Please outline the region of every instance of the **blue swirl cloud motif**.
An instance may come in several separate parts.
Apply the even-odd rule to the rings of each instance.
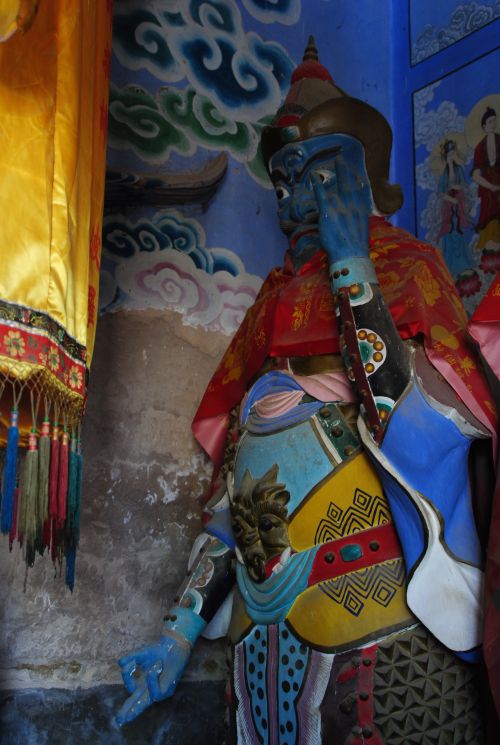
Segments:
[[[240,12],[234,0],[179,0],[162,10],[152,5],[146,12],[136,0],[115,14],[114,50],[121,64],[131,69],[145,68],[159,79],[168,82],[177,82],[186,77],[197,92],[209,98],[223,114],[239,121],[255,121],[274,113],[279,106],[293,69],[293,63],[285,49],[276,42],[262,40],[255,32],[244,33]]]
[[[185,217],[175,210],[161,210],[150,220],[141,217],[135,224],[119,216],[111,216],[104,220],[102,243],[106,256],[114,260],[129,259],[140,252],[159,252],[169,249],[173,249],[189,256],[196,267],[211,275],[219,271],[225,271],[235,277],[244,269],[241,262],[233,252],[216,248],[211,249],[206,247],[205,231],[197,220]]]
[[[186,24],[192,21],[201,26],[212,27],[219,31],[224,31],[230,34],[238,34],[241,28],[241,17],[238,10],[233,3],[222,0],[189,0],[183,4],[187,6],[184,11],[184,16]]]
[[[242,0],[242,4],[251,16],[262,23],[270,24],[275,22],[287,25],[293,25],[299,20],[301,13],[301,4],[300,0]]]
[[[287,55],[277,43],[263,42],[256,34],[246,34],[246,46],[237,46],[231,37],[223,36],[208,38],[205,34],[190,32],[186,34],[180,32],[172,43],[176,56],[189,61],[185,69],[188,79],[195,89],[210,98],[225,115],[234,117],[241,121],[255,121],[270,113],[274,113],[279,107],[282,96],[282,90],[290,79],[291,67],[287,62]]]
[[[113,49],[120,61],[130,69],[137,70],[143,68],[147,69],[152,75],[156,75],[159,68],[163,71],[168,81],[175,82],[179,81],[185,76],[182,67],[173,56],[167,43],[164,26],[158,17],[152,12],[139,8],[132,8],[124,14],[116,13],[113,22]],[[176,25],[173,14],[170,14],[169,19],[171,25]],[[178,19],[183,24],[182,18],[178,15]]]
[[[454,9],[446,26],[436,27],[427,23],[418,35],[412,45],[411,55],[412,63],[416,64],[458,41],[494,20],[500,16],[500,0],[491,0],[487,3],[472,2],[467,4],[459,4]],[[245,5],[247,0],[243,0]]]
[[[102,273],[102,295],[101,312],[123,308],[154,308],[182,313],[182,323],[226,334],[232,334],[241,323],[248,308],[254,303],[262,282],[258,276],[247,273],[241,260],[231,249],[206,247],[204,229],[195,219],[183,217],[177,210],[161,210],[150,220],[143,218],[134,223],[119,215],[109,217],[104,221],[103,240],[105,268]]]

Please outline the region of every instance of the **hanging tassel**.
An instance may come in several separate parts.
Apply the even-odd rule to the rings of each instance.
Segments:
[[[81,492],[82,460],[80,443],[73,431],[71,439],[71,443],[69,457],[69,469],[66,530],[66,583],[72,592],[74,588],[76,553],[76,549],[78,544],[79,536],[80,500]]]
[[[51,445],[50,434],[50,421],[47,412],[47,403],[46,405],[46,414],[42,424],[42,429],[38,445],[38,460],[39,464],[38,479],[37,518],[37,549],[42,555],[46,545],[50,545],[50,531],[48,537],[49,543],[46,542],[46,526],[48,522],[48,502],[49,486]]]
[[[58,528],[57,523],[57,519],[53,516],[50,520],[50,527],[51,537],[50,539],[51,557],[54,564],[58,561],[59,555],[59,547],[61,536],[61,532]]]
[[[74,523],[76,508],[78,469],[77,440],[75,432],[72,432],[69,456],[69,469],[66,514],[66,540],[71,546],[73,542]]]
[[[13,521],[12,526],[9,532],[9,550],[12,551],[13,546],[17,533],[18,515],[19,493],[20,489],[16,487],[14,494],[14,502]]]
[[[77,456],[77,470],[76,493],[75,501],[76,503],[73,530],[75,538],[75,546],[77,546],[79,541],[80,529],[81,500],[82,494],[83,466],[83,454],[80,433],[78,433],[77,448],[76,454]]]
[[[6,454],[4,469],[3,489],[0,526],[1,532],[5,534],[9,533],[13,523],[14,505],[14,497],[16,485],[18,448],[19,436],[18,424],[19,412],[17,406],[14,406],[11,413],[10,425],[8,431]]]
[[[49,490],[48,494],[49,504],[49,521],[50,531],[47,528],[47,533],[50,532],[50,543],[51,555],[53,562],[56,563],[58,552],[58,541],[57,520],[59,465],[59,458],[60,448],[58,418],[58,412],[56,408],[51,439],[50,465],[49,472]]]
[[[37,516],[38,482],[39,461],[38,456],[38,435],[34,426],[29,434],[28,449],[25,458],[20,492],[21,506],[21,512],[20,529],[24,535],[25,541],[24,550],[25,560],[28,566],[33,566],[36,552],[35,546],[37,531]]]
[[[73,593],[75,578],[76,549],[76,546],[72,546],[67,549],[66,556],[66,574],[65,583]]]
[[[55,420],[53,424],[53,428],[51,440],[50,455],[49,482],[48,496],[49,500],[49,516],[54,519],[57,515],[57,499],[58,491],[59,469],[59,453],[60,449],[59,436],[59,429],[57,420]]]
[[[66,426],[64,426],[62,440],[60,447],[59,462],[59,474],[57,496],[57,526],[63,529],[66,517],[66,509],[68,489],[69,467],[69,434]]]

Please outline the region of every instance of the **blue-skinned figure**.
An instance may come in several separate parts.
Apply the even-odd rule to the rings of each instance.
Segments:
[[[290,241],[286,266],[267,283],[214,377],[197,433],[216,461],[226,414],[211,403],[227,385],[226,412],[236,406],[238,385],[245,385],[239,408],[236,443],[229,438],[216,491],[206,508],[208,522],[192,551],[187,577],[167,617],[160,642],[121,659],[122,675],[130,696],[117,716],[120,725],[134,718],[151,703],[172,696],[199,635],[228,635],[232,651],[229,743],[273,745],[452,743],[484,743],[477,674],[481,643],[483,570],[468,463],[471,443],[488,437],[487,418],[479,409],[473,413],[427,359],[420,333],[404,342],[384,298],[370,254],[374,226],[390,232],[383,251],[396,251],[411,274],[412,260],[403,248],[401,235],[378,216],[393,213],[401,203],[400,189],[387,182],[391,137],[387,121],[371,107],[342,93],[334,84],[310,41],[302,64],[294,74],[290,93],[271,126],[263,132],[262,150],[277,194],[280,224]],[[428,277],[415,283],[429,299],[432,288],[432,261],[453,293],[453,284],[433,249],[425,247]]]

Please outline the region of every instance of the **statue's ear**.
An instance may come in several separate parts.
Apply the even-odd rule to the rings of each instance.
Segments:
[[[240,496],[244,496],[251,490],[253,483],[253,479],[250,470],[246,469],[243,476],[238,492]]]
[[[275,483],[277,480],[278,475],[279,471],[279,467],[278,464],[275,464],[258,480],[262,483],[268,483],[266,482]]]
[[[287,505],[290,499],[290,493],[284,488],[274,494],[273,495],[273,500],[283,506]]]

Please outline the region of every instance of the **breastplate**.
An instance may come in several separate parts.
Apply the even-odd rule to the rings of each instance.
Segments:
[[[297,637],[321,651],[335,652],[358,645],[410,624],[415,620],[405,603],[405,570],[400,547],[392,522],[389,508],[377,475],[354,430],[346,422],[340,406],[335,403],[324,404],[307,397],[284,418],[256,416],[251,407],[238,446],[234,465],[233,518],[243,530],[237,541],[240,548],[240,561],[237,572],[239,595],[236,602],[230,634],[234,643],[242,638],[253,624],[286,622]],[[256,579],[252,564],[258,551],[265,566],[265,578]]]

